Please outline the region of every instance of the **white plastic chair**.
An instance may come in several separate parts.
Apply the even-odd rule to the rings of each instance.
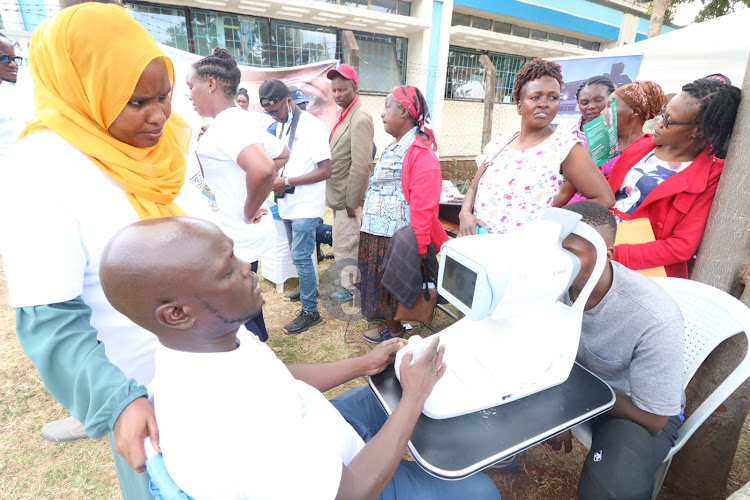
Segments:
[[[679,278],[654,278],[654,280],[670,294],[680,308],[685,320],[685,331],[683,388],[685,388],[708,355],[724,340],[738,333],[750,334],[750,309],[738,300],[726,293],[703,283]],[[678,438],[655,475],[653,498],[657,496],[673,457],[700,426],[750,375],[750,337],[748,337],[748,352],[740,363],[726,378],[686,420],[679,430]],[[591,427],[588,422],[573,428],[573,434],[588,450],[591,446]]]

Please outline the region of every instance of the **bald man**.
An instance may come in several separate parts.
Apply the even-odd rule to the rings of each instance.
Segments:
[[[217,226],[202,220],[178,217],[143,220],[125,228],[112,239],[101,258],[100,273],[103,290],[111,304],[133,321],[157,335],[156,371],[152,388],[161,449],[167,470],[177,485],[192,498],[374,498],[382,493],[381,498],[500,498],[492,481],[481,473],[460,481],[444,481],[430,476],[414,463],[400,460],[428,395],[444,372],[443,353],[436,340],[412,365],[412,353],[405,355],[401,370],[402,400],[392,415],[387,417],[369,387],[357,388],[330,402],[320,393],[358,377],[381,373],[405,342],[401,339],[387,340],[362,357],[314,365],[283,365],[270,348],[244,329],[243,323],[260,309],[263,301],[257,275],[233,254],[233,243]],[[294,468],[294,481],[289,474],[289,465],[304,464]]]

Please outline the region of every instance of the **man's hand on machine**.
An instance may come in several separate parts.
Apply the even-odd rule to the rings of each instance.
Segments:
[[[413,363],[414,351],[407,352],[402,359],[400,369],[400,381],[402,389],[402,399],[409,397],[420,398],[422,406],[437,382],[445,374],[446,366],[443,360],[445,345],[439,347],[439,337],[435,337]]]
[[[393,338],[379,344],[369,352],[362,357],[366,362],[366,369],[365,376],[370,376],[375,375],[381,372],[390,364],[394,362],[397,351],[407,344],[406,340],[399,338]]]
[[[159,440],[159,433],[153,406],[149,400],[144,397],[139,397],[130,403],[122,412],[116,421],[113,429],[115,448],[116,452],[121,455],[136,472],[141,472],[145,471],[146,452],[144,446],[144,439],[148,436],[155,450],[160,453]]]
[[[559,451],[563,446],[566,454],[572,452],[572,434],[571,430],[567,430],[554,436],[546,441],[555,451]]]

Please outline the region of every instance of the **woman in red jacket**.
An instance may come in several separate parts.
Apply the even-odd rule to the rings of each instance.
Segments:
[[[714,157],[715,148],[720,148],[732,131],[741,95],[738,88],[715,81],[701,79],[683,86],[682,91],[663,107],[653,135],[645,135],[626,148],[607,179],[617,199],[613,208],[620,221],[646,217],[650,220],[656,240],[650,243],[636,244],[623,244],[615,246],[614,259],[633,270],[664,266],[668,276],[688,278],[688,263],[698,249],[725,161]]]
[[[417,252],[421,260],[427,258],[429,245],[434,244],[436,253],[447,237],[438,219],[438,212],[442,181],[439,162],[433,150],[436,143],[432,131],[425,123],[430,116],[424,96],[416,87],[398,86],[387,96],[384,110],[381,115],[386,133],[394,137],[394,141],[382,151],[380,158],[370,178],[363,209],[359,248],[358,265],[361,277],[360,288],[362,313],[369,320],[385,320],[385,327],[366,331],[363,338],[376,344],[393,337],[402,337],[404,330],[400,322],[393,319],[398,300],[381,286],[383,275],[381,268],[388,246],[395,231],[411,224],[416,238]]]

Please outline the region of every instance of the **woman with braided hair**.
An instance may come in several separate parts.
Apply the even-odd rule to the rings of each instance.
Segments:
[[[460,215],[460,236],[476,234],[478,226],[492,233],[503,233],[536,219],[550,206],[562,206],[577,190],[590,200],[609,207],[614,201],[605,179],[583,147],[581,140],[566,130],[554,130],[549,126],[558,112],[562,80],[561,67],[552,61],[534,59],[523,66],[516,77],[513,94],[521,120],[521,131],[492,140],[484,149],[484,158],[465,196]],[[571,183],[574,190],[563,200],[557,196],[566,179]]]
[[[433,132],[429,126],[429,110],[421,91],[415,87],[402,85],[397,87],[386,97],[385,108],[381,115],[386,132],[395,138],[384,150],[370,178],[363,207],[358,260],[361,277],[360,287],[362,313],[369,320],[385,320],[385,327],[367,331],[364,335],[366,340],[375,343],[403,335],[404,330],[400,322],[393,319],[398,299],[381,286],[383,276],[382,265],[392,238],[398,229],[411,225],[416,239],[416,255],[412,255],[417,270],[421,265],[419,260],[426,260],[429,252],[431,263],[437,265],[434,257],[447,237],[438,219],[438,211],[442,180],[439,162],[434,152],[437,146]],[[409,257],[402,256],[405,263]],[[420,277],[417,287],[423,282]]]
[[[205,180],[212,190],[219,206],[218,226],[234,241],[236,256],[253,264],[253,272],[257,271],[257,261],[274,241],[276,232],[270,217],[263,217],[269,212],[262,206],[272,189],[277,169],[284,165],[289,157],[289,148],[272,135],[267,133],[256,121],[254,113],[247,113],[235,104],[235,97],[241,74],[233,56],[225,48],[215,48],[212,54],[194,63],[187,75],[187,84],[190,91],[189,97],[200,116],[215,119],[197,143],[196,151]],[[246,327],[264,342],[268,337],[262,313],[247,322]]]
[[[581,115],[580,119],[575,123],[571,129],[572,133],[582,140],[585,149],[587,147],[587,143],[583,129],[583,125],[597,118],[610,103],[610,96],[615,90],[615,85],[609,78],[599,75],[590,78],[582,83],[578,88],[575,95]]]
[[[613,259],[632,269],[642,269],[664,266],[668,276],[687,278],[689,273],[688,266],[699,246],[725,161],[715,157],[714,152],[723,145],[732,130],[741,97],[740,89],[720,82],[702,79],[682,86],[682,92],[661,108],[661,117],[657,122],[653,135],[645,135],[626,148],[607,179],[616,198],[613,210],[620,221],[644,217],[650,220],[656,240],[649,243],[616,245]]]

